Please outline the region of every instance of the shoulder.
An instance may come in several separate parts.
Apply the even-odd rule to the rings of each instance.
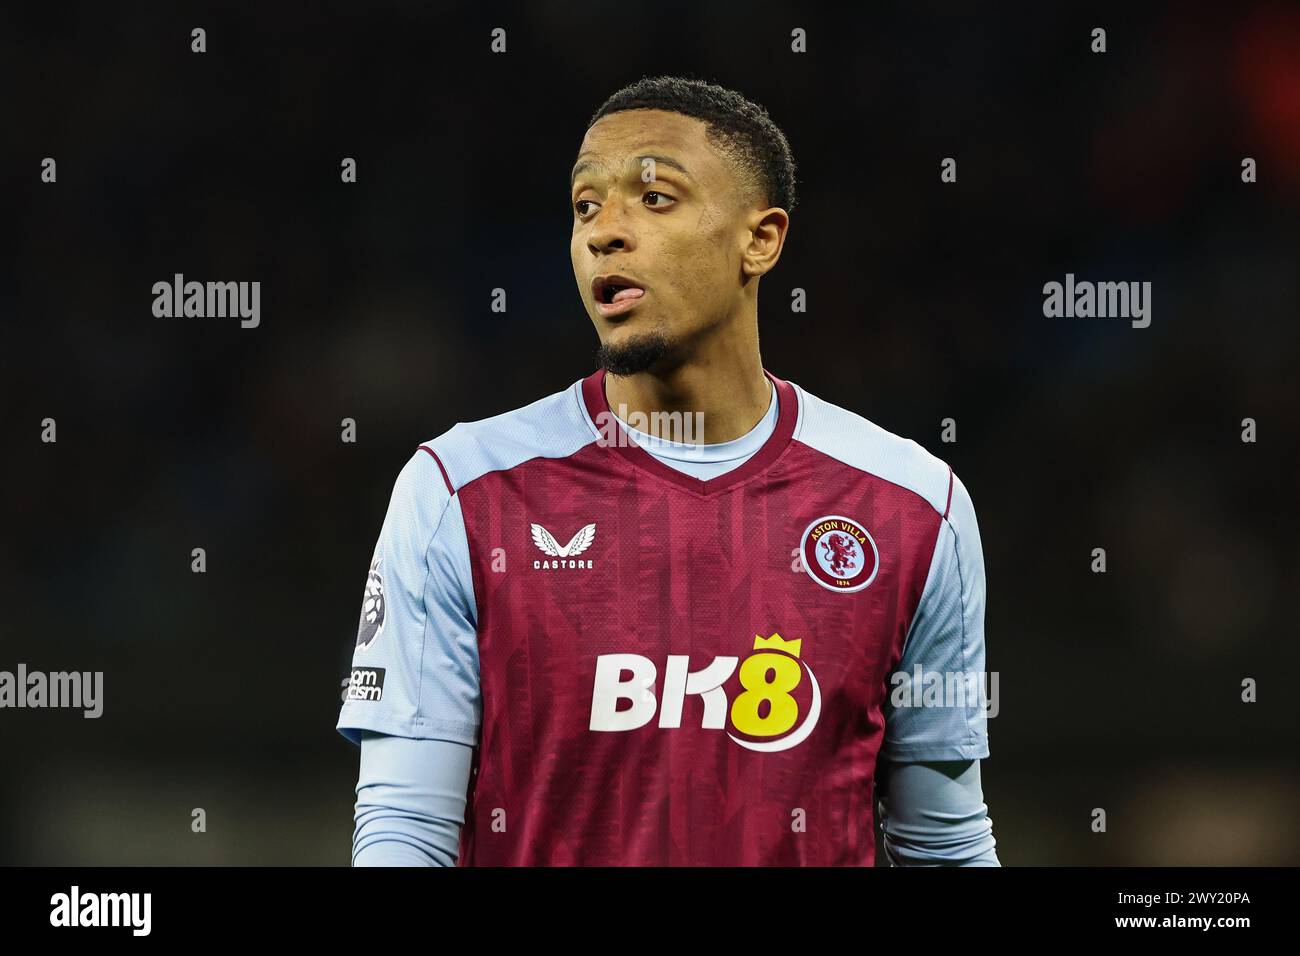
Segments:
[[[800,399],[800,417],[793,437],[797,441],[853,469],[876,477],[910,491],[926,501],[944,519],[950,518],[954,495],[966,494],[949,465],[916,442],[893,433],[858,414],[814,395],[793,382]]]
[[[464,486],[488,473],[508,470],[534,458],[562,458],[571,456],[598,438],[584,410],[580,391],[581,381],[522,407],[480,420],[459,423],[443,433],[420,444],[415,454],[439,474],[448,494],[453,494]]]

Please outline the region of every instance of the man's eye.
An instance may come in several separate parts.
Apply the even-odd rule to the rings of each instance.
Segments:
[[[657,197],[666,200],[666,203],[658,203],[654,204],[656,208],[663,208],[675,202],[676,200],[664,194],[654,191],[649,191],[644,194],[643,199],[650,197]]]
[[[593,205],[595,204],[589,200],[578,200],[574,205],[575,211],[579,217],[584,217],[586,214],[586,210],[582,207]]]

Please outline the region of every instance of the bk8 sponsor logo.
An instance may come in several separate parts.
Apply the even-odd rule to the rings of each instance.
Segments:
[[[800,658],[802,640],[786,641],[776,632],[769,638],[755,636],[753,651],[748,657],[719,656],[701,670],[689,671],[689,655],[669,655],[666,660],[660,698],[656,699],[654,688],[659,675],[655,662],[638,654],[608,654],[597,656],[589,730],[610,732],[635,730],[649,724],[657,715],[659,729],[681,728],[686,696],[697,695],[703,703],[702,730],[724,730],[733,742],[750,750],[769,753],[787,750],[805,741],[817,723],[821,708],[820,688],[810,666]],[[742,691],[730,702],[723,686],[737,672]],[[809,680],[807,691],[800,691],[805,671]]]

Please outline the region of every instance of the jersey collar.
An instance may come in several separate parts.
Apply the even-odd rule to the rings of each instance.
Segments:
[[[608,434],[608,426],[602,423],[613,421],[619,429],[621,439],[613,445],[602,441],[602,447],[640,469],[702,496],[706,496],[737,486],[765,470],[779,458],[791,441],[798,417],[798,399],[795,388],[789,383],[774,376],[764,368],[764,373],[777,391],[779,406],[778,418],[773,433],[754,455],[738,467],[709,480],[701,480],[664,464],[634,442],[629,431],[610,409],[604,390],[605,369],[599,369],[581,381],[581,393],[586,412],[594,428],[602,435]]]

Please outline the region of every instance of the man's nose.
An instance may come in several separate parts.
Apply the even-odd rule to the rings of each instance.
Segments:
[[[589,250],[594,254],[604,253],[613,250],[630,251],[635,245],[629,216],[621,200],[610,197],[594,218],[588,241]]]

